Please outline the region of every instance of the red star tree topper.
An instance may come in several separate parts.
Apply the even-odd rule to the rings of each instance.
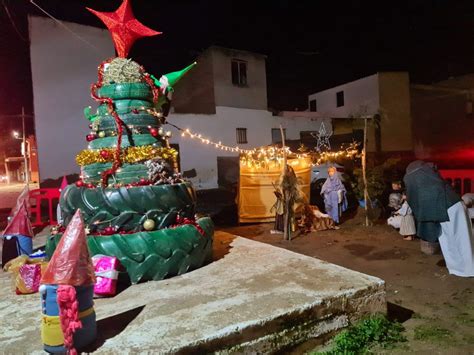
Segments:
[[[100,18],[108,28],[111,34],[113,40],[119,57],[126,58],[132,45],[137,39],[162,34],[145,26],[134,17],[129,0],[124,0],[121,6],[114,12],[99,12],[89,8],[86,8]]]

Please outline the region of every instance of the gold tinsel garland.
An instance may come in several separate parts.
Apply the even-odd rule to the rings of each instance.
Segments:
[[[178,153],[175,149],[164,147],[154,147],[149,145],[147,146],[129,147],[122,150],[121,159],[122,163],[135,163],[156,158],[169,159],[176,157]],[[106,163],[114,161],[113,156],[114,156],[115,148],[104,148],[96,150],[84,150],[76,155],[76,161],[79,166],[83,166],[98,163]]]

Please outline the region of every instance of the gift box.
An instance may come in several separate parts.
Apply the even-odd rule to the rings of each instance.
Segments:
[[[17,280],[16,291],[17,294],[27,294],[39,292],[38,291],[40,285],[41,275],[41,264],[24,264],[19,269],[19,276]]]
[[[94,294],[99,297],[110,296],[114,296],[116,293],[116,288],[118,276],[119,260],[115,257],[108,256],[102,255],[97,255],[91,258],[94,266],[96,281],[94,288]]]
[[[24,255],[23,255],[9,261],[5,267],[5,271],[8,271],[12,273],[15,290],[16,294],[29,294],[38,292],[40,284],[42,272],[47,266],[47,262],[41,259],[30,259]]]

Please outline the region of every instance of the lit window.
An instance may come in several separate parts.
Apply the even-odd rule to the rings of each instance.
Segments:
[[[231,64],[232,82],[234,85],[239,86],[246,86],[247,84],[247,62],[238,60],[232,60]]]
[[[247,129],[245,128],[237,128],[236,131],[236,139],[238,144],[244,144],[248,143],[247,140]]]

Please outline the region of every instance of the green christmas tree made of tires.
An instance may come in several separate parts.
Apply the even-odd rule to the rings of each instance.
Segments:
[[[91,255],[101,254],[117,257],[126,269],[133,284],[142,280],[157,280],[183,273],[201,266],[210,258],[212,250],[213,224],[209,217],[195,219],[196,194],[191,184],[183,179],[177,168],[177,151],[170,147],[169,140],[172,132],[163,129],[170,106],[173,87],[196,63],[191,64],[183,70],[163,75],[159,79],[147,73],[143,67],[127,57],[132,44],[137,38],[161,34],[144,26],[134,18],[129,0],[125,0],[115,12],[105,13],[89,9],[105,23],[111,33],[118,56],[104,61],[98,66],[98,81],[91,86],[91,97],[99,104],[95,113],[89,106],[83,111],[92,132],[86,136],[88,147],[77,154],[76,161],[81,168],[81,179],[65,188],[60,197],[61,224],[47,241],[47,254],[52,255],[63,231],[77,210],[81,210],[88,235],[88,245]]]

